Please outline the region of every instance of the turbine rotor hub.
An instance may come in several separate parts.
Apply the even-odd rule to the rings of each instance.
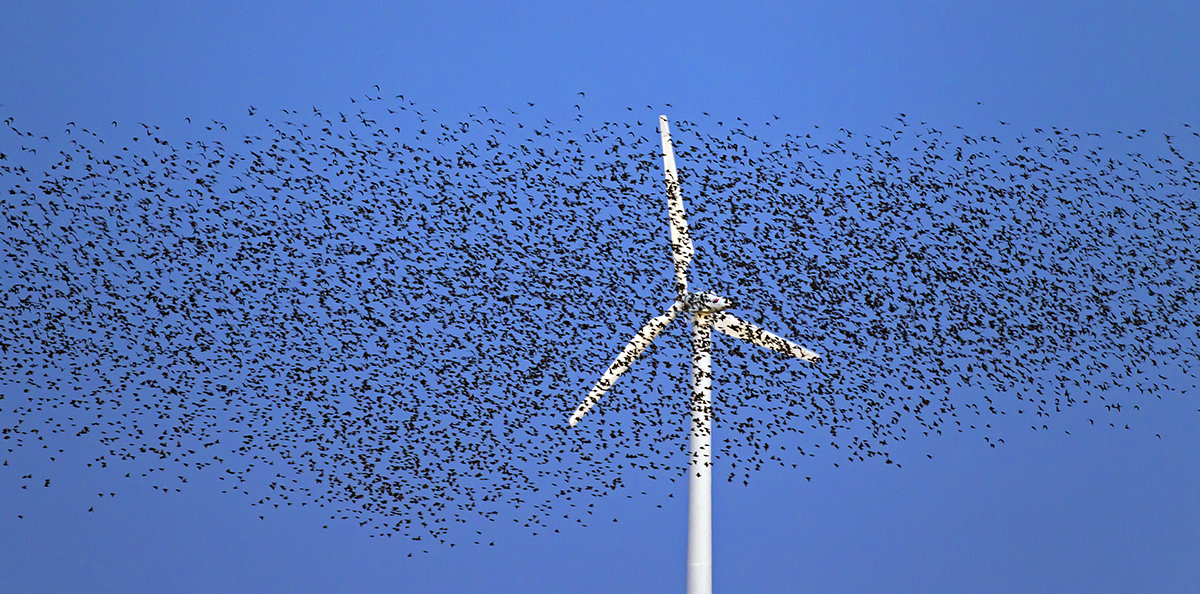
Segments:
[[[690,313],[711,313],[725,310],[733,306],[732,301],[710,292],[690,292],[682,295],[678,299],[684,306],[684,310]]]

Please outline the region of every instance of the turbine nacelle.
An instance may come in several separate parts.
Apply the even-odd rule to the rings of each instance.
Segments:
[[[726,310],[733,306],[733,302],[726,298],[722,297],[710,292],[689,292],[677,298],[678,301],[683,304],[684,311],[697,314],[718,312]]]

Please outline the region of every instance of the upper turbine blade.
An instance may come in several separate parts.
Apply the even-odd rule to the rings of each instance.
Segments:
[[[569,421],[570,426],[575,426],[583,416],[621,376],[650,344],[654,339],[677,315],[683,307],[682,303],[676,302],[663,314],[651,320],[633,337],[629,343],[601,377],[597,383],[581,403]]]
[[[680,295],[685,295],[687,291],[687,271],[694,253],[694,249],[688,226],[675,163],[673,147],[671,143],[668,120],[664,114],[660,118],[660,128],[662,140],[664,167],[668,197],[668,207],[670,222],[671,247],[675,266],[676,291]]]
[[[817,361],[820,357],[818,354],[790,341],[747,322],[741,320],[726,312],[717,312],[712,314],[713,326],[718,330],[730,336],[739,338],[785,355],[813,362]]]

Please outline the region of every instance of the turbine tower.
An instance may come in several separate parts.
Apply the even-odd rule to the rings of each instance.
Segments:
[[[819,360],[819,355],[790,341],[737,318],[725,311],[732,306],[732,301],[708,292],[688,292],[687,274],[694,250],[687,223],[666,115],[659,117],[667,192],[671,242],[675,271],[675,301],[666,312],[648,322],[633,338],[604,373],[570,418],[569,423],[573,428],[597,401],[607,392],[657,336],[682,312],[690,313],[692,330],[691,426],[690,441],[687,594],[712,594],[711,460],[712,456],[711,355],[712,329],[788,356],[812,362]]]

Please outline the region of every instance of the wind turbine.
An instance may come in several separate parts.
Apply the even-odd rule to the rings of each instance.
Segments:
[[[569,423],[573,428],[597,401],[607,392],[657,336],[683,311],[691,315],[692,334],[691,423],[690,444],[687,594],[711,594],[712,586],[711,461],[712,454],[711,423],[711,336],[713,328],[732,337],[739,338],[788,356],[814,362],[821,358],[816,353],[727,313],[732,304],[729,300],[709,292],[688,292],[687,273],[694,251],[687,223],[666,115],[659,118],[667,192],[671,242],[675,271],[675,301],[666,312],[648,322],[633,338],[604,373],[570,418]]]

